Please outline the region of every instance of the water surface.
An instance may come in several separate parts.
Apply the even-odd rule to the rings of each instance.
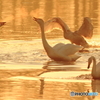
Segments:
[[[74,91],[75,92],[88,92],[86,91],[93,92],[100,92],[99,84],[100,82],[95,80],[95,81],[90,80],[92,79],[85,79],[81,77],[76,77],[78,74],[78,76],[91,73],[91,69],[87,71],[87,61],[90,56],[95,56],[97,61],[99,61],[100,59],[100,45],[99,41],[100,21],[100,0],[0,0],[0,21],[6,21],[6,25],[2,27],[0,27],[0,62],[0,100],[81,100],[99,100],[100,96],[90,97],[92,96],[80,96],[72,97],[70,96],[70,92]],[[41,36],[39,31],[39,27],[35,21],[33,21],[32,17],[37,17],[41,18],[45,21],[46,21],[51,18],[55,17],[59,17],[63,19],[65,21],[72,31],[78,30],[79,28],[82,24],[84,17],[90,17],[92,23],[94,27],[94,31],[93,32],[94,34],[92,39],[87,39],[88,43],[94,47],[89,48],[90,52],[76,53],[82,57],[77,60],[77,61],[73,63],[59,62],[51,61],[51,59],[47,56],[42,44],[41,40]],[[52,46],[60,42],[65,43],[70,43],[69,41],[64,39],[63,37],[63,33],[61,31],[55,30],[53,31],[45,34],[48,41],[48,43]],[[47,69],[42,69],[45,68]],[[64,76],[67,75],[69,76]]]

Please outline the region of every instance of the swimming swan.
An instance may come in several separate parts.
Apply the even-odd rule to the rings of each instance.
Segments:
[[[97,65],[96,62],[96,60],[94,56],[91,56],[88,60],[88,67],[87,68],[89,69],[92,62],[93,61],[92,73],[91,74],[94,79],[100,79],[100,61]]]
[[[57,17],[55,18],[53,18],[49,20],[46,22],[45,23],[45,32],[48,32],[53,30],[54,29],[59,29],[64,31],[64,38],[67,39],[72,43],[83,46],[84,48],[89,47],[89,45],[85,39],[84,40],[83,36],[87,38],[91,38],[93,34],[93,27],[91,23],[90,18],[86,17],[85,16],[84,21],[82,25],[79,29],[78,31],[72,32],[67,25],[61,18]]]
[[[36,18],[34,17],[33,19],[39,24],[41,31],[41,36],[43,45],[46,52],[48,56],[49,57],[54,60],[59,61],[76,61],[80,56],[79,55],[75,55],[75,53],[79,51],[81,48],[82,50],[82,47],[77,45],[69,44],[58,43],[58,44],[53,47],[50,46],[47,41],[45,37],[44,30],[44,21],[42,19]]]

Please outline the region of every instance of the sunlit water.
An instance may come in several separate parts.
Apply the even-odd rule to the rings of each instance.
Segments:
[[[0,95],[0,99],[3,100],[24,100],[22,99],[31,100],[54,100],[52,99],[59,100],[64,100],[66,99],[71,100],[75,100],[80,98],[84,100],[84,99],[88,100],[89,97],[91,99],[93,97],[90,97],[85,96],[84,98],[78,97],[71,97],[70,94],[71,91],[80,92],[86,92],[88,89],[91,93],[93,91],[91,87],[91,80],[87,81],[83,79],[84,81],[81,82],[82,79],[81,78],[77,79],[79,80],[78,82],[74,81],[78,78],[75,79],[74,72],[72,76],[72,77],[69,75],[73,80],[69,80],[66,78],[66,72],[61,72],[64,73],[65,73],[65,75],[63,74],[60,75],[64,75],[62,76],[56,75],[56,72],[53,77],[47,75],[49,74],[40,77],[45,77],[44,80],[45,80],[43,84],[41,82],[39,77],[36,76],[40,74],[43,72],[45,72],[46,71],[41,69],[45,66],[46,66],[47,69],[51,69],[51,71],[53,71],[57,72],[56,70],[60,71],[69,70],[67,69],[71,67],[73,69],[68,69],[70,70],[78,70],[76,69],[77,67],[79,71],[81,67],[83,70],[87,70],[87,61],[90,56],[94,55],[97,59],[97,61],[99,60],[100,48],[89,48],[90,53],[85,52],[81,53],[77,53],[82,56],[73,64],[65,65],[68,63],[58,62],[52,62],[45,52],[42,45],[41,39],[37,39],[35,40],[28,41],[26,40],[8,40],[4,41],[4,40],[0,42],[0,52],[1,52],[0,55],[1,66],[0,75],[1,80],[0,81],[0,91],[1,91]],[[49,39],[48,41],[52,46],[58,42],[60,40],[64,42],[65,43],[69,42],[63,39],[55,39],[56,41],[52,40],[54,39]],[[18,69],[15,68],[15,71],[13,67],[18,67]],[[41,67],[38,69],[37,65]],[[83,74],[86,74],[84,73],[80,73],[79,75]],[[98,47],[98,43],[93,45],[97,45]],[[20,76],[18,77],[16,79],[16,76]],[[72,72],[68,73],[71,74],[72,74]],[[96,92],[98,91],[95,88]],[[31,65],[32,68],[29,67]],[[20,67],[25,66],[22,68]],[[76,76],[78,76],[78,75],[77,73]],[[97,98],[98,96],[94,97]],[[27,69],[25,67],[26,65]],[[36,79],[33,78],[36,77]],[[10,69],[8,68],[11,67]],[[31,76],[31,80],[30,78]]]
[[[90,79],[86,79],[77,77],[75,76],[86,74],[86,73],[90,74],[90,72],[87,68],[87,61],[90,56],[95,56],[97,61],[99,61],[100,59],[100,50],[99,46],[100,46],[99,40],[100,24],[100,16],[99,12],[100,8],[100,1],[98,0],[62,0],[50,0],[52,1],[46,0],[0,0],[0,21],[7,21],[6,25],[0,28],[0,63],[1,61],[0,68],[0,100],[81,100],[99,100],[100,96],[90,97],[92,96],[80,96],[72,97],[70,96],[70,92],[74,91],[75,92],[87,92],[89,89],[89,92],[100,92],[100,90],[99,81],[93,81]],[[32,19],[33,16],[43,18],[44,20],[45,21],[53,17],[61,17],[68,25],[72,31],[74,31],[78,29],[81,25],[84,17],[90,17],[93,25],[94,27],[94,35],[92,39],[91,40],[87,40],[89,44],[93,46],[94,47],[89,48],[89,52],[77,53],[77,54],[81,56],[77,61],[73,63],[59,62],[52,61],[47,55],[42,45],[41,36],[39,32],[39,27],[36,22],[35,23]],[[48,38],[48,43],[52,46],[60,42],[65,43],[70,43],[69,41],[64,39],[63,37],[63,33],[59,31],[52,31],[54,32],[46,33],[47,40]],[[46,71],[50,71],[50,73],[48,72]],[[45,68],[47,69],[42,69]]]

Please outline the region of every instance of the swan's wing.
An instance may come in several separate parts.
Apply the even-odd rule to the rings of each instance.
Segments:
[[[6,22],[0,22],[0,27],[4,25]]]
[[[67,56],[71,59],[73,60],[71,61],[76,61],[77,59],[81,57],[82,56],[76,55],[75,54],[73,55]]]
[[[52,48],[57,51],[61,49],[65,44],[63,43],[59,43],[57,44]]]
[[[67,56],[72,55],[73,55],[84,47],[72,44],[67,44],[63,46],[57,51],[61,54],[63,54]]]
[[[87,38],[92,38],[93,34],[93,24],[92,26],[91,21],[89,17],[85,17],[82,25],[77,32],[77,34],[79,34]]]
[[[55,18],[53,18],[44,23],[44,27],[45,33],[50,32],[55,29],[57,29],[63,31],[61,25],[55,21]]]

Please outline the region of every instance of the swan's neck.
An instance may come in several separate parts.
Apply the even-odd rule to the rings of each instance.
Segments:
[[[43,22],[40,26],[41,30],[41,32],[42,41],[44,48],[46,51],[48,53],[52,47],[50,46],[46,40],[44,32],[44,23]]]
[[[94,76],[96,73],[96,60],[93,56],[93,60],[92,58],[93,62],[92,74]]]
[[[64,37],[68,36],[68,35],[71,31],[70,30],[66,24],[67,23],[65,23],[60,19],[59,18],[58,22],[61,26],[64,32]]]

